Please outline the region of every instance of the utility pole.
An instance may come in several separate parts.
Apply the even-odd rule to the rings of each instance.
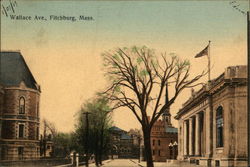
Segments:
[[[85,142],[85,147],[86,161],[86,167],[90,166],[89,165],[88,160],[89,160],[88,153],[88,141],[89,131],[88,133],[89,129],[89,124],[88,115],[91,113],[87,112],[82,113],[85,114],[86,118],[86,130],[85,128],[86,132],[85,136],[86,134],[85,139],[86,137]]]

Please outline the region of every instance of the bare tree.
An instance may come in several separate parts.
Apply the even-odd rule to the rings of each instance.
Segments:
[[[174,102],[183,89],[193,87],[200,84],[196,82],[207,73],[204,71],[194,77],[190,78],[190,64],[188,60],[182,60],[174,54],[167,55],[163,54],[157,57],[155,51],[144,46],[140,48],[135,46],[131,48],[119,48],[112,51],[109,51],[102,54],[104,62],[104,66],[106,70],[105,73],[111,83],[105,92],[104,92],[114,104],[114,109],[121,107],[128,107],[140,123],[142,127],[147,165],[147,167],[152,167],[154,166],[152,158],[150,135],[152,127],[158,119]],[[167,98],[163,104],[164,92],[166,92],[166,96],[170,97],[169,94],[172,94],[172,98]],[[168,87],[173,91],[169,93]]]
[[[52,135],[53,137],[56,136],[57,132],[57,130],[54,124],[54,123],[51,122],[46,119],[43,119],[44,132],[44,136],[48,135],[46,134],[48,133]],[[48,132],[47,130],[48,128]]]
[[[57,131],[55,126],[54,123],[51,122],[46,119],[43,119],[43,133],[40,143],[41,141],[40,145],[41,143],[41,152],[45,158],[46,156],[46,148],[48,140],[50,140],[51,142],[52,138],[53,138],[57,135]]]

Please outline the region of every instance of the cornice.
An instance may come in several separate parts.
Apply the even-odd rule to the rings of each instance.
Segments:
[[[5,90],[18,90],[27,91],[34,92],[40,95],[41,92],[37,90],[25,87],[25,88],[18,87],[12,86],[14,87],[4,87]]]
[[[210,87],[209,84],[208,84],[202,88],[192,97],[183,104],[183,107],[182,107],[174,118],[178,120],[182,115],[195,106],[203,100],[210,96],[212,96],[221,90],[229,86],[246,86],[247,84],[247,79],[245,78],[238,78],[224,79],[224,74],[222,74],[211,83],[210,82]]]

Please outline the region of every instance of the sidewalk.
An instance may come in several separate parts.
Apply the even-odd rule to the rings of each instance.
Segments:
[[[197,165],[188,163],[189,162],[183,162],[176,161],[172,162],[154,162],[154,167],[197,167]],[[137,164],[138,164],[139,167],[146,167],[146,161],[143,161],[139,163],[138,160],[139,159],[132,159],[134,160],[130,160],[133,162]]]

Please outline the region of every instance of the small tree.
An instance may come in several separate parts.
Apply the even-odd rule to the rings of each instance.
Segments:
[[[75,140],[74,135],[73,133],[65,133],[59,132],[54,136],[52,140],[54,145],[54,156],[57,157],[64,157],[69,156],[71,151],[77,149]]]
[[[180,59],[172,53],[168,58],[166,54],[162,54],[158,58],[153,50],[146,47],[133,47],[131,48],[119,48],[102,54],[104,62],[104,66],[106,70],[105,73],[111,83],[105,92],[106,96],[115,103],[114,109],[121,107],[128,107],[140,123],[142,127],[145,149],[146,153],[147,167],[154,167],[152,157],[150,138],[151,129],[154,124],[163,113],[169,109],[183,89],[196,86],[200,83],[196,83],[201,77],[205,75],[204,71],[200,74],[190,79],[189,80],[190,70],[190,65],[189,61]],[[165,103],[162,103],[164,95],[164,90],[166,90],[166,96],[169,97],[168,87],[173,89],[172,98],[166,98]],[[150,114],[152,118],[149,118]]]
[[[88,140],[88,145],[89,153],[95,155],[95,160],[96,166],[102,165],[103,154],[106,153],[108,145],[109,137],[109,133],[108,129],[110,128],[112,123],[111,120],[111,110],[108,104],[108,100],[106,98],[98,96],[98,97],[93,100],[87,101],[83,106],[79,113],[78,123],[76,127],[76,133],[78,136],[79,140],[79,144],[84,146],[85,141]],[[82,114],[86,112],[89,112],[89,130],[88,137],[86,140],[86,121],[85,116],[86,115]]]

